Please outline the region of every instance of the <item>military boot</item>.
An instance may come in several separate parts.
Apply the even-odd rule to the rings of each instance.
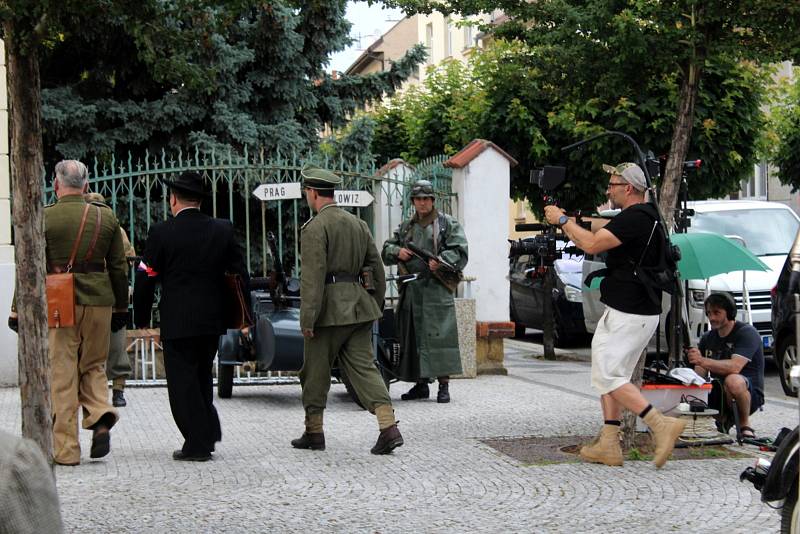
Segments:
[[[649,426],[652,435],[652,439],[655,446],[655,452],[653,462],[658,469],[664,465],[674,449],[675,443],[678,438],[682,433],[686,425],[686,421],[671,417],[665,416],[653,407],[642,420]]]
[[[323,413],[317,414],[306,414],[305,421],[305,430],[301,437],[291,441],[291,445],[295,448],[301,449],[320,450],[325,450],[325,440],[323,430]]]
[[[600,435],[594,443],[582,447],[579,454],[582,459],[588,462],[596,463],[600,463],[611,466],[623,466],[623,458],[619,438],[619,426],[606,424],[602,428]]]
[[[124,396],[123,390],[114,389],[112,392],[112,405],[115,407],[125,407],[127,404],[126,400]]]
[[[450,401],[449,386],[449,382],[439,382],[439,388],[437,396],[437,403],[449,403]]]
[[[401,395],[401,400],[407,400],[428,399],[430,395],[429,387],[427,382],[419,382],[410,389],[405,393]]]
[[[381,455],[390,454],[394,449],[403,445],[404,441],[402,436],[396,424],[394,424],[389,427],[381,430],[375,445],[371,449],[371,454]]]

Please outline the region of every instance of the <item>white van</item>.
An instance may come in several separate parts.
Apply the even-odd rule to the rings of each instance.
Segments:
[[[695,211],[688,232],[715,232],[740,241],[769,267],[770,271],[746,271],[745,276],[751,311],[749,321],[756,327],[762,337],[765,349],[772,349],[772,336],[770,291],[775,285],[800,224],[800,219],[789,207],[779,203],[756,201],[724,200],[690,202],[687,206]],[[686,297],[688,325],[691,342],[695,344],[702,333],[707,329],[703,307],[706,285],[705,280],[689,280]],[[747,321],[743,295],[743,273],[739,271],[715,276],[709,279],[710,292],[723,291],[732,294],[739,310],[737,320]],[[583,304],[587,331],[593,332],[604,309],[598,290],[589,290],[584,287]],[[591,272],[604,267],[604,254],[594,256],[586,255],[583,264],[583,279]],[[665,295],[662,301],[666,312],[669,308],[669,298]],[[662,327],[662,347],[665,347]],[[615,214],[606,212],[602,215],[611,216]]]

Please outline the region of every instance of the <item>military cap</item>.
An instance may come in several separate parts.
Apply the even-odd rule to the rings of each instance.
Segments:
[[[89,192],[84,195],[84,199],[88,202],[93,203],[105,203],[105,200],[102,194],[95,192]]]
[[[427,180],[419,180],[412,185],[410,196],[412,198],[435,198],[433,186],[431,182]]]
[[[619,176],[636,189],[640,191],[645,191],[647,187],[645,176],[642,170],[636,163],[626,162],[615,166],[603,164],[603,168],[608,174]]]
[[[303,186],[307,188],[326,190],[334,189],[342,184],[342,178],[332,172],[306,163],[301,170],[301,174]]]

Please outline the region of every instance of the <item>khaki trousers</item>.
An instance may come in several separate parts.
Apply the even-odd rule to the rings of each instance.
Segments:
[[[375,364],[372,343],[372,322],[343,326],[320,327],[314,328],[314,338],[304,338],[304,362],[299,374],[302,390],[302,402],[307,414],[322,414],[325,408],[331,383],[331,369],[335,362],[345,372],[362,403],[371,413],[375,413],[375,408],[380,405],[387,405],[391,408],[391,400],[385,384]]]
[[[51,395],[54,441],[54,460],[63,464],[75,464],[80,462],[80,447],[78,437],[78,407],[83,407],[82,427],[86,429],[93,427],[104,415],[110,414],[114,420],[107,422],[112,426],[118,419],[117,411],[109,404],[105,363],[108,353],[112,307],[75,305],[76,326],[66,328],[49,328],[49,353],[51,368]]]

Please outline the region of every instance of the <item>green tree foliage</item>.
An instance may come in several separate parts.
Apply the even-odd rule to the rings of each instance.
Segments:
[[[636,107],[648,104],[647,92],[652,82],[673,84],[675,88],[669,146],[665,177],[661,189],[663,206],[674,204],[682,163],[696,138],[692,131],[697,124],[700,84],[705,76],[715,78],[715,73],[706,69],[726,61],[738,63],[747,60],[770,63],[786,59],[800,59],[800,3],[781,0],[746,0],[732,3],[726,0],[680,0],[672,2],[645,0],[608,1],[603,0],[389,0],[390,4],[404,8],[408,12],[457,12],[467,16],[503,10],[511,22],[485,29],[507,39],[523,41],[548,58],[551,69],[543,73],[548,86],[562,98],[575,103],[577,108],[599,96],[601,106],[607,103],[607,95],[635,93],[627,97]],[[653,109],[628,109],[636,114],[650,115]],[[617,118],[622,118],[625,110],[617,109]]]
[[[138,153],[200,143],[209,148],[260,146],[285,153],[315,149],[323,126],[342,127],[356,108],[393,92],[425,56],[421,46],[413,49],[387,72],[367,76],[333,79],[323,71],[331,54],[349,45],[349,23],[344,18],[346,0],[303,2],[290,1],[171,1],[143,3],[141,13],[129,13],[111,8],[73,9],[62,25],[45,40],[41,62],[45,154],[49,158],[123,155],[130,150]],[[154,24],[131,24],[136,17],[154,20]]]
[[[800,69],[795,68],[795,81],[783,80],[779,81],[775,91],[775,97],[772,107],[772,124],[778,141],[774,146],[773,162],[779,167],[779,178],[783,184],[791,185],[793,193],[800,190]]]
[[[559,148],[604,130],[626,131],[657,156],[668,153],[679,90],[675,77],[650,78],[636,84],[599,84],[591,98],[581,93],[572,94],[552,81],[559,60],[542,47],[530,47],[519,41],[500,41],[472,58],[468,67],[449,62],[432,71],[420,88],[407,91],[376,111],[372,152],[383,160],[399,156],[413,163],[434,153],[452,154],[476,137],[494,141],[520,163],[512,171],[512,193],[532,199],[535,206],[541,206],[541,191],[529,183],[529,169],[546,164],[568,164],[571,183],[561,192],[565,205],[590,209],[602,201],[607,177],[600,169],[602,163],[615,163],[635,157],[627,144],[609,138],[566,156]],[[721,59],[706,62],[706,76],[701,84],[689,157],[705,161],[700,171],[687,177],[692,198],[723,195],[738,188],[739,181],[748,176],[764,121],[760,106],[767,73],[750,63]]]

